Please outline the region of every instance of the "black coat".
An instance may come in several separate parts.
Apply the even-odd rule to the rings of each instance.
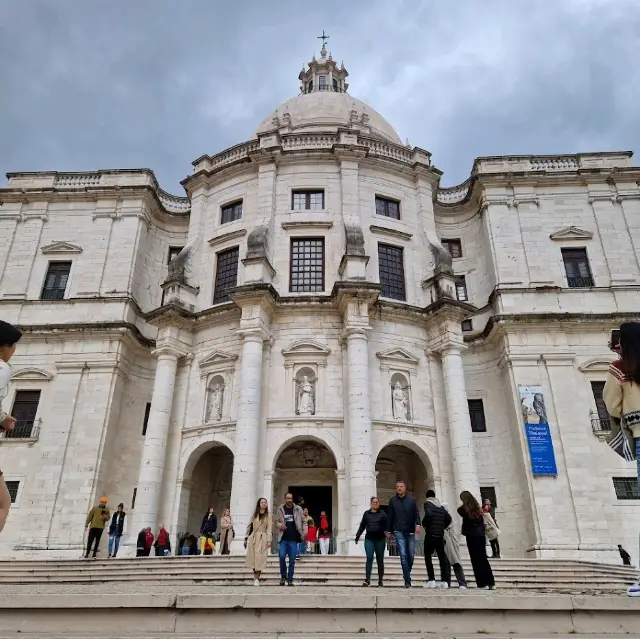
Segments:
[[[387,516],[385,512],[381,510],[374,512],[371,509],[364,512],[360,525],[356,534],[355,540],[358,542],[362,534],[366,530],[365,539],[375,540],[384,539],[387,523]]]
[[[445,529],[451,524],[452,520],[450,515],[446,509],[431,502],[427,501],[424,505],[425,513],[422,523],[426,537],[443,538]]]
[[[109,528],[108,534],[111,536],[116,535],[114,536],[121,537],[123,534],[124,520],[126,513],[117,511],[113,514]]]
[[[485,537],[484,519],[482,516],[478,518],[469,516],[462,506],[460,506],[457,511],[463,520],[461,532],[466,537]]]
[[[215,514],[211,515],[210,516],[208,512],[204,517],[202,523],[200,531],[201,535],[209,538],[213,538],[217,529],[217,518]]]
[[[402,498],[395,494],[390,500],[387,512],[387,532],[400,532],[406,534],[416,533],[416,526],[420,526],[420,517],[418,508],[414,499],[408,495]]]

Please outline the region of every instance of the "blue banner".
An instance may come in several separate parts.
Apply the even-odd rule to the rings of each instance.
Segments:
[[[522,413],[527,439],[531,462],[532,474],[536,476],[557,476],[557,469],[550,429],[547,417],[545,404],[541,386],[519,386]]]

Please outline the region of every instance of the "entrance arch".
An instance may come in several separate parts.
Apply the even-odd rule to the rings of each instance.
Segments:
[[[293,493],[295,503],[307,508],[316,525],[320,523],[320,511],[326,510],[334,539],[337,534],[339,517],[338,510],[337,462],[331,450],[318,440],[302,438],[291,442],[282,449],[274,462],[272,503],[274,511],[282,503],[287,492]]]
[[[424,452],[411,446],[404,442],[391,442],[383,447],[376,459],[377,491],[381,504],[385,506],[389,503],[389,499],[395,494],[395,485],[398,480],[404,481],[407,487],[408,494],[415,498],[420,508],[425,498],[425,494],[427,490],[434,487],[434,475],[432,466],[429,459]]]

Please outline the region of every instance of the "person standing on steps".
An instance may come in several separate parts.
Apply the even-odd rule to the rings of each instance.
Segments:
[[[150,532],[150,528],[143,528],[139,533],[137,538],[136,551],[136,557],[142,557],[146,556],[147,531]]]
[[[355,538],[355,544],[358,544],[362,533],[365,532],[365,551],[366,555],[365,576],[363,586],[368,587],[370,583],[374,554],[375,555],[378,573],[378,587],[383,587],[384,571],[385,534],[387,527],[387,516],[385,512],[380,509],[379,497],[375,496],[370,499],[370,509],[364,512],[362,519]]]
[[[231,517],[229,508],[225,508],[220,523],[220,528],[221,528],[219,544],[220,544],[220,555],[230,555],[230,545],[235,535],[233,527],[233,521]]]
[[[159,528],[158,534],[154,545],[155,551],[155,555],[160,557],[164,557],[169,555],[171,551],[171,545],[170,541],[169,534],[165,528],[163,523],[160,523]]]
[[[318,528],[318,541],[321,555],[327,555],[329,554],[331,538],[331,530],[329,521],[325,510],[320,512],[320,524]]]
[[[483,511],[485,514],[489,514],[497,530],[497,522],[495,514],[496,510],[492,503],[488,498],[484,500]],[[497,559],[501,559],[500,547],[498,539],[498,535],[494,539],[489,538],[489,542],[492,550],[492,558]]]
[[[201,544],[200,549],[201,555],[205,555],[205,551],[209,545],[212,550],[211,555],[215,549],[215,535],[217,528],[217,519],[214,508],[210,507],[208,511],[203,518],[200,531],[201,538],[200,543]]]
[[[102,497],[98,505],[93,507],[89,512],[86,519],[85,524],[88,531],[88,537],[85,558],[88,558],[93,544],[93,558],[97,558],[100,540],[104,530],[105,524],[110,518],[110,512],[107,507],[108,501],[107,497]]]
[[[478,502],[470,492],[464,491],[459,495],[462,503],[457,512],[462,517],[462,533],[465,537],[477,586],[480,589],[495,589],[495,580],[486,553],[485,519],[481,508]]]
[[[254,586],[259,586],[261,574],[267,566],[268,552],[271,546],[272,526],[272,519],[269,512],[268,503],[265,498],[260,498],[257,502],[252,518],[247,528],[244,542],[244,546],[247,551],[245,565],[253,571],[254,577]]]
[[[391,498],[387,511],[387,535],[390,539],[393,534],[401,561],[405,588],[411,588],[411,573],[415,556],[415,535],[420,532],[420,518],[418,508],[414,499],[407,494],[405,481],[396,481],[396,495]]]
[[[631,566],[631,558],[628,552],[619,544],[618,547],[619,553],[625,566]]]
[[[7,432],[12,431],[16,423],[16,419],[2,410],[2,401],[8,394],[12,372],[8,363],[16,351],[16,346],[22,335],[21,331],[9,323],[0,320],[0,436],[5,437]],[[4,528],[11,506],[11,497],[1,470],[0,471],[0,533]]]
[[[125,515],[123,502],[117,506],[117,511],[113,514],[108,532],[109,537],[108,544],[108,558],[115,558],[119,549],[120,540],[123,534]]]
[[[279,533],[280,585],[294,586],[294,573],[296,557],[300,542],[306,538],[308,527],[301,507],[294,503],[292,493],[286,493],[285,502],[278,509],[275,520]],[[287,555],[289,559],[288,571],[286,561]]]
[[[424,505],[425,514],[422,523],[425,532],[424,547],[424,555],[428,578],[425,588],[448,588],[450,569],[445,551],[445,542],[444,538],[445,530],[452,522],[450,514],[442,507],[433,490],[428,490],[426,494],[427,499]],[[440,569],[440,582],[436,582],[432,558],[433,551],[437,553]]]
[[[313,527],[315,532],[315,527],[313,518],[310,515],[307,508],[301,505],[300,506],[303,510],[303,515],[307,525],[307,535],[300,543],[298,548],[297,559],[301,556],[307,554],[309,551],[308,545],[309,543],[308,535],[309,537],[309,529]],[[304,501],[301,497],[301,503],[304,503]]]
[[[454,528],[453,521],[444,530],[445,551],[448,562],[448,568],[446,578],[447,587],[451,588],[451,572],[450,568],[453,567],[454,572],[460,590],[467,590],[467,583],[462,565],[458,539]],[[442,507],[449,512],[447,505],[442,502]]]

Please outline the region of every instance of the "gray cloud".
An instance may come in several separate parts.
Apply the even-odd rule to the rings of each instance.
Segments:
[[[180,193],[178,182],[191,170],[190,162],[204,153],[213,154],[249,138],[260,121],[279,104],[297,93],[299,70],[320,47],[316,37],[323,27],[331,34],[330,47],[335,58],[344,61],[350,73],[350,92],[382,113],[405,139],[430,151],[448,186],[465,180],[475,156],[633,149],[640,147],[640,118],[636,102],[640,76],[640,13],[635,0],[538,0],[532,3],[509,0],[457,0],[454,4],[428,0],[326,1],[320,4],[295,0],[226,2],[209,0],[112,0],[108,2],[3,0],[0,29],[0,171],[152,167],[164,188]]]

